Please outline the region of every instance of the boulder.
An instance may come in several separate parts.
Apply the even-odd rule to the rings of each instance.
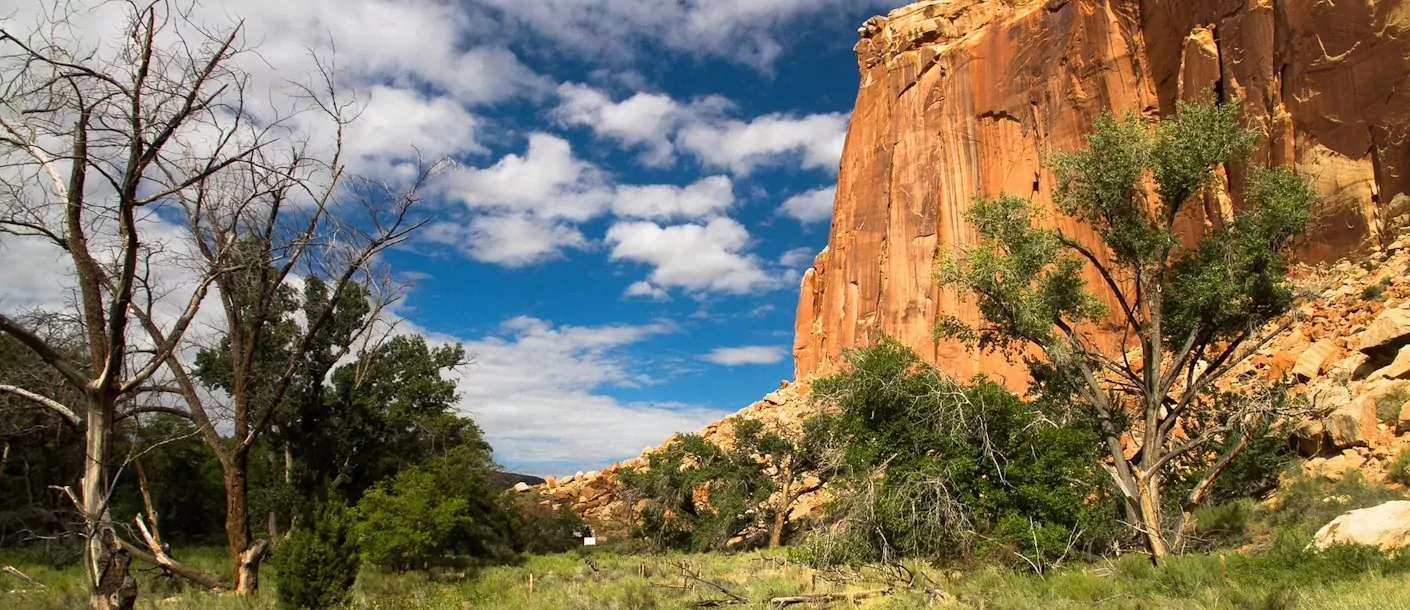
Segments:
[[[1395,429],[1397,434],[1403,434],[1410,431],[1410,399],[1399,408],[1398,421]]]
[[[518,493],[526,493],[530,491],[531,487],[527,483],[523,482],[518,482],[513,486],[513,490]]]
[[[1377,370],[1368,377],[1368,380],[1374,381],[1379,379],[1410,380],[1410,345],[1406,345],[1399,350],[1394,360],[1388,365]]]
[[[1308,381],[1316,378],[1340,355],[1341,351],[1333,341],[1323,340],[1315,343],[1304,350],[1297,360],[1292,370],[1295,379],[1302,381]]]
[[[1323,452],[1327,444],[1325,427],[1320,420],[1306,420],[1295,428],[1289,440],[1290,447],[1299,455],[1305,457],[1315,456]]]
[[[1338,408],[1325,418],[1324,423],[1328,440],[1331,448],[1338,449],[1369,446],[1372,439],[1375,435],[1379,423],[1375,401],[1360,399],[1348,405]]]
[[[1314,544],[1318,550],[1324,550],[1336,544],[1356,544],[1374,546],[1384,550],[1392,550],[1410,546],[1410,501],[1393,501],[1374,507],[1351,511],[1338,517],[1319,530],[1314,537]]]
[[[1403,347],[1410,343],[1410,310],[1402,308],[1385,309],[1359,336],[1360,351],[1374,358],[1390,358]]]

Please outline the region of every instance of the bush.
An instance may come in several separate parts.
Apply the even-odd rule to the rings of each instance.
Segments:
[[[1339,480],[1310,476],[1300,473],[1292,478],[1279,492],[1277,505],[1270,515],[1270,523],[1277,528],[1291,528],[1310,535],[1337,517],[1349,511],[1376,506],[1389,501],[1405,499],[1405,494],[1365,480],[1359,472],[1354,470],[1348,472]]]
[[[565,504],[556,507],[542,503],[543,498],[535,494],[526,494],[513,500],[514,536],[514,548],[519,552],[533,554],[544,554],[565,552],[581,546],[581,539],[575,534],[583,529],[584,522]]]
[[[1106,474],[1098,470],[1097,441],[1088,428],[1066,419],[1055,406],[1027,404],[995,382],[979,377],[967,384],[956,383],[900,343],[885,337],[873,347],[848,353],[850,369],[814,383],[814,396],[841,411],[834,419],[835,437],[848,440],[845,446],[846,475],[838,482],[839,496],[833,506],[834,536],[860,536],[867,544],[852,540],[814,541],[820,550],[830,545],[834,555],[851,561],[890,560],[900,556],[960,559],[979,551],[996,551],[1017,565],[1047,569],[1076,547],[1093,546],[1115,527]],[[871,548],[870,557],[857,550]]]
[[[1361,293],[1361,300],[1368,301],[1379,300],[1385,295],[1384,287],[1378,284],[1372,284],[1364,287]]]
[[[358,539],[365,559],[371,563],[398,571],[426,567],[433,561],[456,552],[478,558],[500,558],[512,553],[513,516],[506,506],[504,492],[493,485],[489,457],[482,452],[468,448],[457,448],[438,458],[404,469],[392,478],[378,483],[363,496],[356,507]]]
[[[345,601],[356,577],[360,565],[359,555],[352,532],[351,514],[340,504],[326,503],[317,508],[310,526],[295,528],[281,544],[275,557],[277,605],[282,610],[321,609],[335,607]]]
[[[1257,507],[1253,500],[1245,498],[1215,505],[1200,506],[1194,513],[1197,538],[1219,545],[1236,545],[1248,542],[1257,529]]]
[[[1403,485],[1410,486],[1410,450],[1400,452],[1395,459],[1387,468],[1387,478],[1392,481]]]

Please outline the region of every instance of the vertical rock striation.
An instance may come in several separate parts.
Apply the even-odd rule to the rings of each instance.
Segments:
[[[1020,383],[1024,373],[999,357],[977,354],[932,337],[938,314],[954,314],[973,323],[978,315],[950,291],[940,291],[931,278],[937,255],[974,239],[962,216],[973,198],[1017,193],[1050,205],[1053,184],[1041,160],[1050,151],[1074,148],[1102,110],[1130,110],[1151,116],[1172,113],[1176,101],[1211,89],[1223,99],[1243,99],[1247,120],[1267,135],[1251,162],[1274,165],[1294,164],[1322,193],[1317,227],[1303,254],[1309,261],[1322,261],[1379,245],[1393,196],[1410,191],[1410,3],[1397,1],[1249,0],[929,0],[866,21],[856,47],[861,83],[842,161],[829,244],[803,277],[795,339],[796,376],[801,381],[836,370],[843,349],[866,343],[879,332],[896,337],[959,377],[982,371]],[[1204,224],[1236,210],[1242,167],[1230,167],[1225,178],[1185,220],[1194,235]],[[1049,221],[1071,234],[1095,243],[1090,230],[1054,213]]]

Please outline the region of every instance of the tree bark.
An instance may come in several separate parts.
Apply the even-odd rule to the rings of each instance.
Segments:
[[[134,606],[138,592],[136,581],[129,574],[130,557],[117,543],[107,506],[108,469],[106,461],[110,445],[114,401],[110,396],[90,396],[85,433],[84,473],[81,483],[81,507],[85,528],[85,564],[94,587],[90,600],[91,610],[130,610]]]
[[[224,483],[227,509],[225,526],[229,553],[233,564],[233,575],[237,593],[242,595],[256,591],[258,586],[258,563],[253,566],[253,580],[248,582],[244,579],[252,570],[246,566],[246,552],[251,546],[251,532],[249,518],[248,495],[248,452],[237,448],[222,465],[224,472]]]
[[[1153,563],[1158,566],[1169,554],[1168,548],[1164,535],[1159,503],[1159,499],[1157,495],[1158,481],[1145,473],[1139,473],[1137,485],[1140,514],[1140,527]]]
[[[777,508],[770,534],[769,548],[778,548],[781,544],[782,533],[786,523],[788,508],[792,502],[791,494],[794,475],[791,460],[785,460],[782,471],[779,506]]]

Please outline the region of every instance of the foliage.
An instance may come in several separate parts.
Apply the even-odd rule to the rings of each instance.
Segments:
[[[965,251],[945,254],[937,268],[938,282],[974,299],[984,324],[974,327],[952,317],[939,320],[937,334],[1026,358],[1039,388],[1055,405],[1078,401],[1092,412],[1086,420],[1101,439],[1129,519],[1138,523],[1152,555],[1161,558],[1168,549],[1161,494],[1181,477],[1171,472],[1197,454],[1221,447],[1179,505],[1185,513],[1200,505],[1226,460],[1244,450],[1251,428],[1289,404],[1268,393],[1267,400],[1229,400],[1214,391],[1215,383],[1276,332],[1263,326],[1291,309],[1295,297],[1287,280],[1292,244],[1309,226],[1314,195],[1307,181],[1285,170],[1254,169],[1243,182],[1242,205],[1236,217],[1218,219],[1192,247],[1182,246],[1182,210],[1216,180],[1217,167],[1240,160],[1256,144],[1256,132],[1242,127],[1238,103],[1179,102],[1175,115],[1153,125],[1134,114],[1100,116],[1082,149],[1052,155],[1057,210],[1090,226],[1102,244],[1094,249],[1056,229],[1044,228],[1044,213],[1032,202],[1012,196],[976,200],[965,216],[978,232],[978,241]],[[1099,325],[1126,338],[1140,353],[1114,355],[1090,330]],[[1101,291],[1114,308],[1109,310],[1087,284],[1087,277],[1101,278]],[[1172,442],[1177,428],[1195,442]],[[1132,456],[1122,437],[1136,442]],[[1042,359],[1022,351],[1038,347]],[[1174,530],[1177,543],[1184,526]]]
[[[1386,475],[1389,480],[1404,485],[1410,486],[1410,450],[1400,452],[1387,468]]]
[[[1363,301],[1374,301],[1381,300],[1385,295],[1385,291],[1384,287],[1378,284],[1372,284],[1364,287],[1360,296]]]
[[[518,494],[507,500],[513,519],[513,545],[516,552],[531,554],[542,554],[564,552],[579,547],[582,541],[576,534],[583,530],[584,522],[565,504],[544,503],[544,499],[536,494]]]
[[[358,573],[360,557],[352,531],[352,520],[348,510],[340,504],[330,502],[322,505],[316,510],[309,526],[295,528],[281,544],[276,555],[278,607],[282,610],[321,609],[334,607],[346,600]]]
[[[491,464],[487,454],[462,446],[424,464],[405,468],[393,477],[374,486],[364,495],[356,507],[358,540],[364,556],[370,563],[400,571],[426,567],[436,560],[453,553],[482,557],[502,556],[512,551],[513,516],[503,507],[501,490],[493,488]]]
[[[1291,477],[1278,491],[1276,508],[1268,515],[1268,520],[1274,528],[1294,529],[1310,535],[1337,517],[1349,511],[1376,506],[1390,501],[1407,499],[1404,493],[1367,481],[1357,470],[1351,470],[1337,480],[1303,474]]]
[[[1078,547],[1095,543],[1111,528],[1102,475],[1096,470],[1095,437],[1072,420],[1044,418],[1038,406],[1026,404],[994,382],[981,377],[966,385],[956,383],[900,343],[885,337],[874,346],[848,353],[849,369],[813,384],[818,399],[841,410],[832,420],[833,434],[846,440],[844,474],[835,486],[844,489],[835,507],[844,529],[864,538],[866,542],[841,541],[843,558],[851,560],[887,560],[906,556],[962,558],[980,546],[1010,548],[1035,566],[1048,566]]]
[[[620,472],[620,480],[629,497],[637,497],[648,501],[636,533],[660,548],[703,550],[723,549],[726,542],[750,524],[763,525],[762,516],[755,509],[773,492],[775,485],[761,462],[754,459],[754,450],[761,442],[771,443],[757,421],[738,418],[732,421],[737,436],[733,447],[724,448],[694,434],[680,436],[661,450],[650,455],[647,469]]]

